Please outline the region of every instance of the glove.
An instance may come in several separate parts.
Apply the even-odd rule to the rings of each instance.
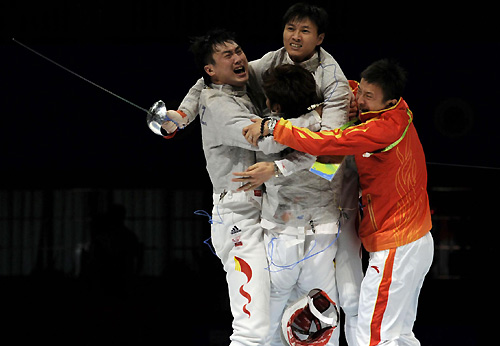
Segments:
[[[163,123],[161,127],[162,129],[162,134],[164,134],[164,130],[167,134],[163,136],[166,140],[174,137],[177,132],[179,128],[177,124],[182,127],[179,129],[183,129],[188,125],[187,115],[183,112],[179,110],[177,111],[170,110],[166,113],[168,118],[174,121],[167,121]],[[180,119],[179,117],[180,114]]]
[[[166,138],[170,138],[174,135],[178,128],[183,129],[186,127],[189,122],[186,114],[180,111],[167,110],[164,102],[160,100],[155,103],[149,110],[147,116],[147,123],[149,128],[156,134],[164,136],[161,129],[163,129],[171,136],[165,136]]]
[[[172,110],[168,110],[166,113],[167,117],[172,121],[169,122],[173,122],[179,129],[183,129],[188,125],[189,121],[186,114],[183,112],[179,110],[176,111]],[[166,128],[165,129],[168,131]]]
[[[176,124],[175,123],[171,121],[166,121],[168,122],[165,122],[161,125],[162,129],[166,131],[168,135],[170,135],[176,132],[178,128]]]

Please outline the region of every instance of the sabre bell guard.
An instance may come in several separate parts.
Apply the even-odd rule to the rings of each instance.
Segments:
[[[167,109],[164,102],[160,100],[153,104],[153,105],[149,110],[147,114],[147,122],[148,126],[155,134],[164,136],[161,132],[161,127],[163,123],[170,120],[167,115]]]

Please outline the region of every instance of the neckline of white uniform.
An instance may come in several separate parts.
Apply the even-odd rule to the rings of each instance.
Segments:
[[[213,89],[221,91],[230,95],[237,96],[242,96],[246,94],[247,90],[246,86],[240,87],[233,86],[226,84],[218,85],[220,84],[213,84],[213,83],[209,86]]]
[[[289,64],[298,65],[302,67],[311,72],[315,72],[319,65],[320,65],[318,52],[316,51],[313,56],[309,59],[305,61],[298,63],[294,62],[290,57],[288,53],[289,52],[286,52],[285,57],[285,63]]]

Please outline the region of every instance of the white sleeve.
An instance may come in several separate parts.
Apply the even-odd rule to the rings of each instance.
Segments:
[[[202,90],[204,89],[205,85],[203,78],[200,78],[196,83],[188,92],[181,103],[178,109],[185,113],[188,118],[190,123],[196,118],[199,113],[199,98]]]
[[[307,128],[312,131],[315,132],[319,131],[321,128],[322,119],[316,110],[312,110],[312,111],[301,116],[297,118],[287,119],[291,122],[293,126],[298,127],[302,127]]]
[[[267,52],[262,58],[249,62],[249,64],[253,69],[255,71],[256,79],[257,77],[257,81],[261,86],[262,82],[262,76],[265,71],[271,67],[273,59],[275,54],[278,54],[275,52]]]
[[[334,58],[323,49],[319,51],[322,56],[322,62],[316,71],[315,78],[324,99],[324,104],[322,116],[322,130],[331,130],[339,128],[348,121],[349,99],[350,88],[347,80],[341,68]]]
[[[322,123],[321,130],[333,130],[339,128],[348,121],[349,97],[350,88],[346,79],[339,76],[337,81],[329,84],[324,90],[323,95],[325,98],[325,102],[322,115]]]

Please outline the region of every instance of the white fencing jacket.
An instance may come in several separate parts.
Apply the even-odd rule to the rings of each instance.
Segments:
[[[274,225],[307,226],[311,220],[318,224],[336,221],[339,216],[339,210],[343,167],[338,172],[332,183],[308,171],[317,158],[310,155],[293,151],[277,144],[270,137],[260,142],[258,147],[251,146],[241,134],[242,128],[252,123],[249,119],[264,115],[262,92],[260,88],[263,73],[271,67],[287,63],[293,64],[285,49],[281,47],[278,51],[269,52],[260,59],[250,63],[250,72],[249,89],[253,91],[249,96],[245,87],[239,90],[229,86],[213,86],[206,89],[202,78],[191,88],[179,107],[192,122],[199,112],[203,136],[203,145],[207,162],[207,169],[214,185],[214,193],[220,193],[224,190],[234,190],[242,184],[231,182],[232,172],[243,171],[257,161],[276,161],[284,176],[270,179],[265,185],[267,193],[264,197],[262,216],[270,229]],[[321,47],[311,59],[300,64],[314,75],[319,93],[323,96],[325,104],[321,121],[321,130],[337,129],[347,122],[350,90],[348,82],[336,61]],[[314,111],[305,119],[293,119],[293,125],[314,128]]]

